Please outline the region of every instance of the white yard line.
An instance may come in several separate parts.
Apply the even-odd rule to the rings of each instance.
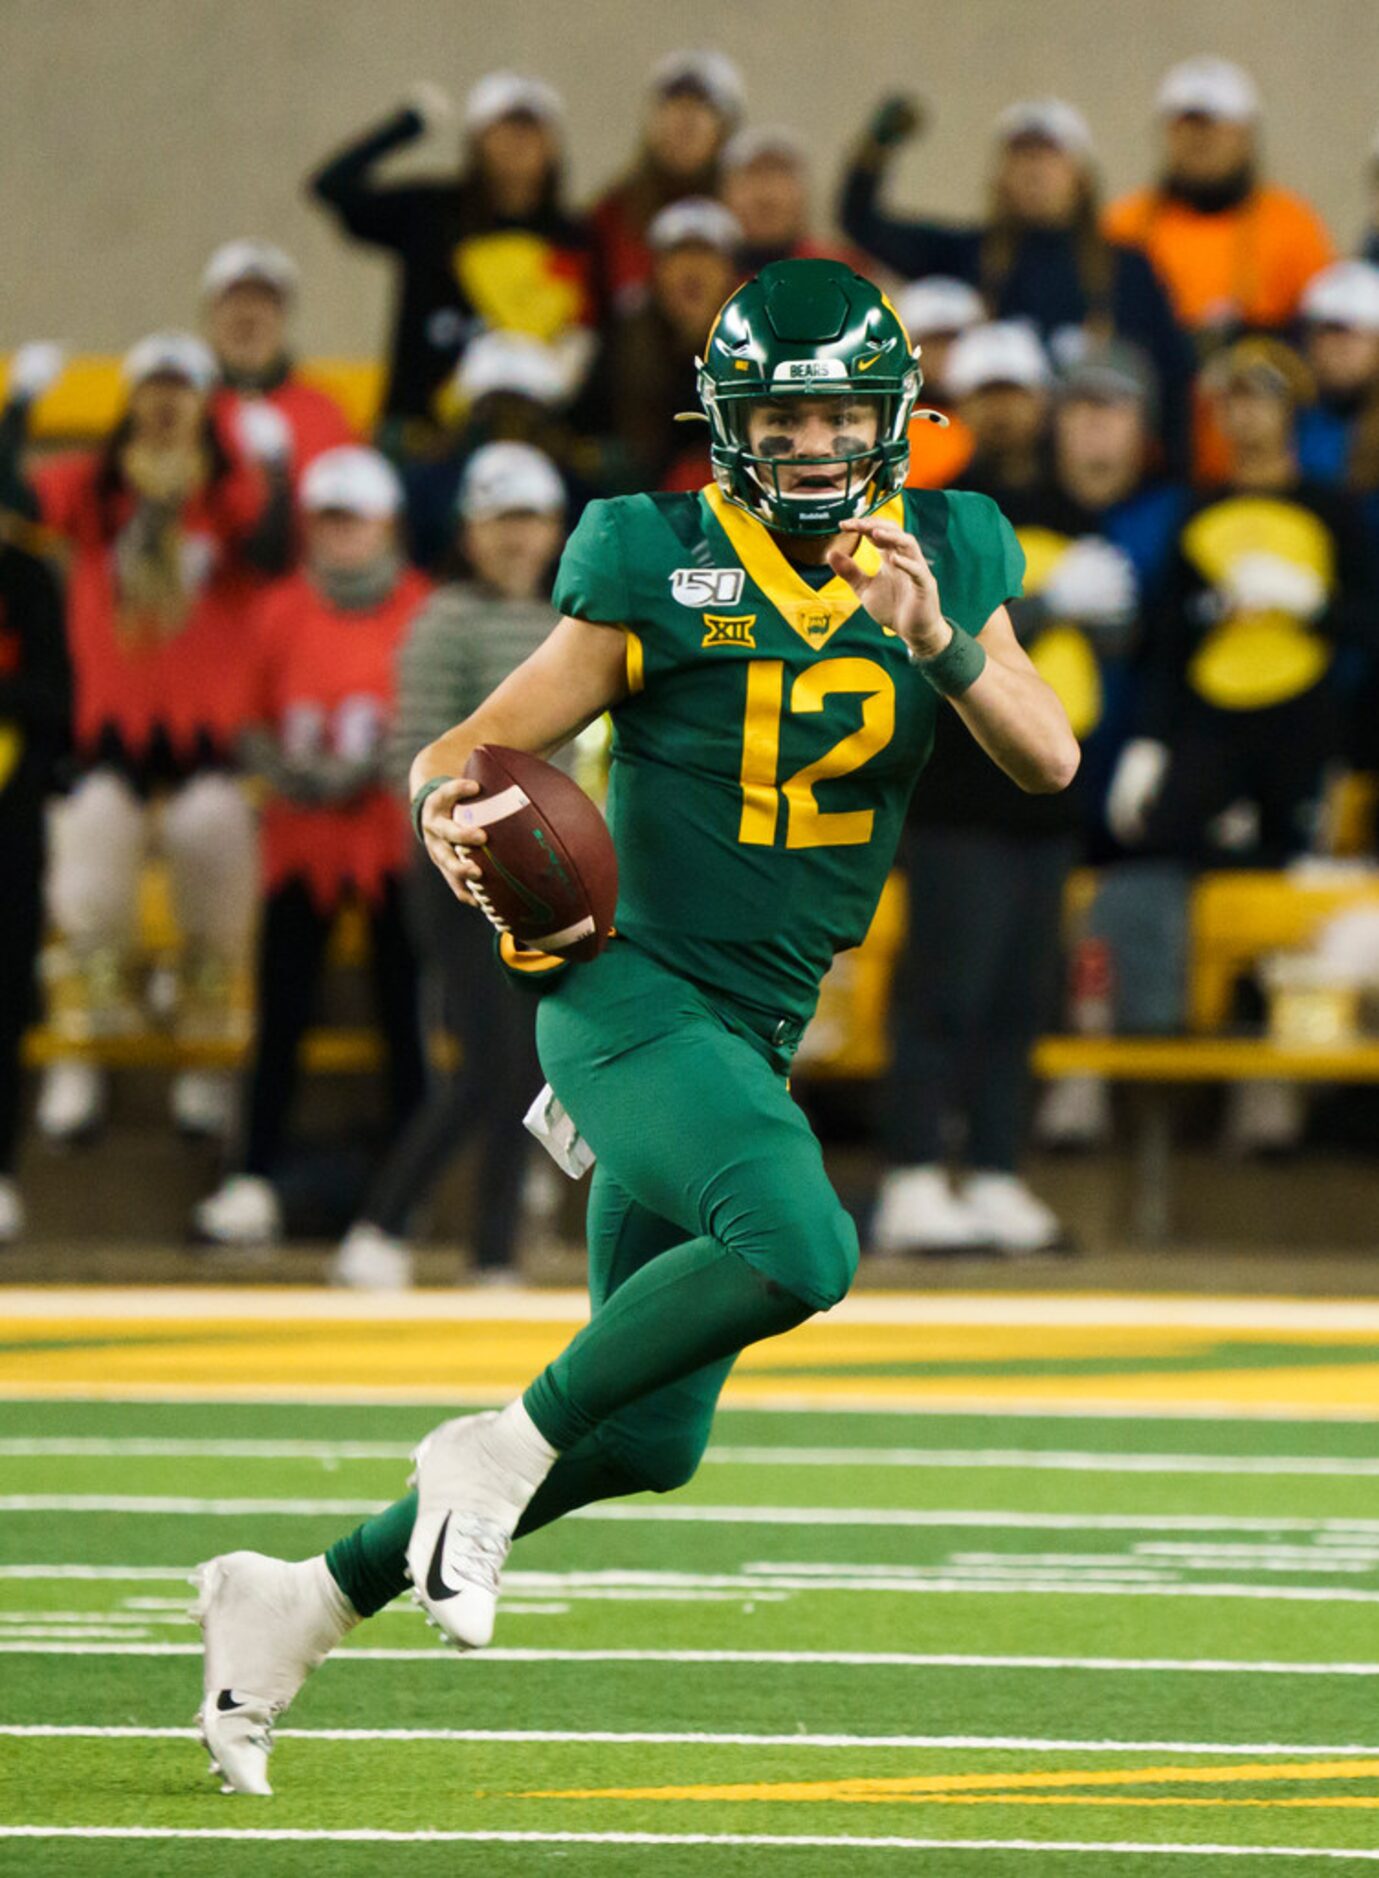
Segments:
[[[1379,1677],[1379,1662],[1325,1662],[1224,1659],[1120,1658],[894,1652],[839,1652],[667,1649],[577,1649],[499,1646],[471,1654],[466,1663],[495,1664],[563,1662],[582,1665],[605,1663],[806,1665],[863,1669],[890,1668],[1018,1669],[1087,1672],[1175,1674]],[[0,1640],[0,1654],[160,1657],[200,1656],[199,1643],[32,1643]],[[423,1662],[448,1665],[453,1675],[454,1655],[439,1643],[425,1648],[344,1646],[331,1657],[332,1663]]]
[[[1105,1514],[1045,1513],[1025,1510],[927,1509],[713,1505],[606,1502],[574,1509],[566,1518],[615,1523],[672,1523],[744,1525],[1018,1530],[1235,1532],[1379,1535],[1379,1518],[1337,1517],[1316,1519],[1281,1517],[1172,1514]],[[0,1512],[232,1517],[273,1515],[285,1517],[368,1517],[384,1509],[379,1498],[210,1497],[165,1495],[77,1494],[0,1494]]]
[[[1362,1744],[1335,1744],[1146,1741],[971,1735],[898,1735],[579,1730],[424,1728],[277,1728],[274,1737],[341,1743],[385,1743],[418,1742],[489,1744],[564,1744],[777,1747],[823,1750],[877,1749],[1041,1753],[1090,1753],[1255,1756],[1364,1757],[1379,1755],[1379,1747]],[[0,1738],[149,1740],[170,1739],[200,1740],[198,1728],[121,1725],[0,1724]]]
[[[1145,1454],[1089,1451],[1070,1452],[1035,1449],[945,1449],[862,1447],[723,1446],[710,1447],[702,1463],[759,1467],[887,1467],[949,1469],[1001,1469],[1124,1474],[1262,1476],[1326,1475],[1358,1478],[1379,1476],[1379,1458],[1187,1454]],[[8,1450],[0,1441],[0,1455]]]
[[[742,1847],[758,1848],[970,1852],[1027,1851],[1044,1855],[1052,1851],[1109,1855],[1187,1855],[1199,1857],[1276,1857],[1379,1862],[1379,1850],[1214,1844],[1064,1841],[1048,1839],[961,1839],[848,1835],[536,1831],[530,1830],[187,1828],[126,1826],[13,1826],[0,1826],[0,1838],[329,1843],[487,1843],[514,1844]]]
[[[1192,1475],[1272,1477],[1322,1475],[1349,1478],[1379,1478],[1379,1458],[1294,1455],[1146,1454],[1025,1448],[978,1449],[889,1446],[821,1447],[714,1445],[700,1464],[757,1467],[876,1467]],[[0,1437],[0,1458],[174,1458],[357,1462],[400,1462],[410,1458],[410,1444],[362,1441],[131,1437]]]

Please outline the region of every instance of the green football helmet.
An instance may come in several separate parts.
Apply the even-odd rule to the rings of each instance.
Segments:
[[[698,394],[711,428],[711,460],[717,482],[727,498],[775,530],[797,535],[831,535],[881,506],[904,486],[909,456],[908,429],[922,382],[916,350],[891,302],[879,288],[842,263],[825,259],[792,259],[769,264],[728,298],[710,330],[703,359],[698,360]],[[767,398],[845,395],[863,396],[878,405],[878,441],[864,451],[827,457],[778,457],[752,453],[747,438],[747,411],[752,404]],[[786,493],[779,482],[781,462],[847,467],[842,491]]]

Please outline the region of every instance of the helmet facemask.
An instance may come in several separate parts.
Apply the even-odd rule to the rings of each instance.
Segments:
[[[918,372],[912,390],[896,394],[857,390],[825,380],[807,391],[794,385],[778,394],[726,395],[717,389],[704,397],[714,435],[711,454],[720,486],[771,528],[790,535],[831,535],[885,503],[903,486],[908,464],[908,421],[918,390]],[[823,455],[796,454],[787,432],[763,437],[755,450],[750,441],[751,414],[770,402],[790,403],[804,395],[864,406],[875,419],[875,438],[864,442],[841,429],[836,448]],[[807,487],[811,467],[820,473],[815,488]],[[720,434],[726,448],[719,452]]]

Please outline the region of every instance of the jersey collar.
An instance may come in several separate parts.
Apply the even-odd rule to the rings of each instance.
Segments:
[[[862,604],[848,582],[835,574],[820,590],[812,589],[780,549],[770,530],[747,511],[728,501],[716,484],[710,484],[701,491],[705,502],[722,529],[750,579],[760,589],[785,620],[812,649],[820,649]],[[860,538],[853,557],[869,576],[880,567],[880,553],[869,539]],[[903,495],[896,495],[877,512],[882,519],[904,528]]]

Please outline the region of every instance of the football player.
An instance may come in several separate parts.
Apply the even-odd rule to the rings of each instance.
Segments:
[[[203,1733],[231,1788],[265,1793],[272,1721],[346,1629],[411,1586],[431,1621],[462,1649],[487,1644],[510,1542],[587,1502],[686,1483],[705,1450],[717,1397],[739,1351],[839,1302],[857,1269],[858,1241],[786,1076],[832,954],[863,939],[892,861],[907,800],[930,752],[938,713],[953,709],[992,759],[1028,791],[1060,791],[1075,774],[1080,752],[1062,708],[1015,640],[1005,603],[1020,594],[1024,556],[998,507],[982,494],[905,489],[909,427],[922,379],[906,330],[883,293],[840,262],[804,258],[771,264],[731,295],[708,334],[698,381],[716,480],[698,493],[632,496],[591,504],[567,546],[555,586],[562,617],[547,641],[469,719],[424,749],[412,766],[413,816],[430,857],[462,900],[478,875],[469,851],[485,839],[455,817],[479,786],[461,776],[469,753],[486,741],[548,755],[606,710],[615,725],[609,815],[622,873],[616,939],[590,964],[508,957],[539,974],[538,1046],[553,1091],[596,1161],[589,1212],[591,1321],[516,1402],[440,1425],[416,1452],[415,1491],[314,1559],[295,1564],[237,1552],[201,1568],[199,1613],[207,1639]]]

